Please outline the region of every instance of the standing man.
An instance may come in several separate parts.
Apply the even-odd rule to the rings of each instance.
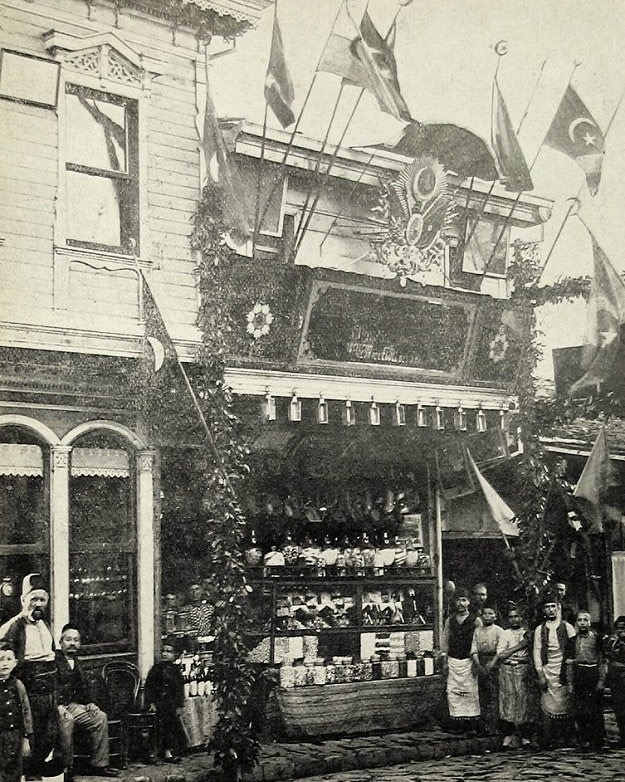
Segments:
[[[557,596],[549,593],[543,597],[543,622],[535,628],[533,643],[533,659],[541,692],[540,702],[542,715],[542,729],[541,744],[546,748],[557,746],[569,746],[572,736],[572,702],[566,685],[561,682],[561,671],[568,640],[575,635],[575,630],[570,624],[558,618],[558,603]]]
[[[455,611],[446,619],[443,630],[442,651],[446,654],[445,671],[447,680],[446,689],[450,717],[453,729],[476,732],[479,724],[480,709],[477,678],[473,670],[471,655],[471,649],[475,627],[482,622],[469,609],[469,598],[466,590],[458,589],[455,596]]]
[[[498,673],[495,668],[497,647],[503,632],[502,628],[496,623],[496,613],[493,607],[487,604],[483,607],[481,619],[482,625],[475,628],[471,648],[471,656],[473,663],[473,672],[477,675],[482,729],[486,734],[493,735],[497,733],[499,725],[498,683]]]
[[[577,615],[576,625],[577,635],[569,639],[565,655],[565,668],[562,676],[572,690],[575,723],[581,750],[601,749],[605,736],[603,708],[603,695],[607,670],[603,651],[602,640],[592,628],[589,611],[580,610]]]
[[[573,625],[576,620],[576,613],[566,596],[567,594],[567,585],[563,582],[557,582],[555,585],[555,590],[558,600],[559,605],[558,608],[558,614],[559,618]]]
[[[81,643],[80,633],[74,625],[67,624],[63,627],[60,639],[60,649],[57,653],[57,660],[59,684],[60,743],[66,767],[65,780],[69,782],[73,779],[73,732],[76,724],[88,731],[91,753],[91,773],[98,776],[117,776],[116,772],[109,768],[109,743],[107,715],[93,701],[89,684],[77,656]]]
[[[473,613],[474,613],[480,618],[488,600],[488,591],[486,586],[483,582],[478,582],[473,587],[471,609]]]
[[[503,631],[497,644],[497,653],[496,662],[500,663],[499,674],[499,709],[504,737],[503,747],[529,746],[533,733],[533,727],[537,714],[537,696],[530,656],[530,641],[528,629],[523,626],[521,615],[515,605],[511,604],[508,610],[507,620],[509,627]]]
[[[54,643],[51,631],[44,618],[49,602],[49,596],[39,573],[33,573],[24,577],[22,584],[21,601],[22,611],[0,627],[0,638],[7,640],[13,647],[18,663],[16,675],[24,684],[31,707],[33,727],[33,740],[31,770],[34,775],[41,775],[44,761],[56,747],[58,735],[58,715],[57,668]]]

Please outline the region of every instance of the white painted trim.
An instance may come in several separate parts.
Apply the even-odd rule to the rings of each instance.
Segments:
[[[93,431],[100,431],[102,430],[116,433],[124,439],[136,449],[139,450],[145,449],[146,445],[143,439],[130,429],[122,424],[110,420],[102,419],[100,420],[92,420],[79,424],[64,435],[61,442],[66,445],[70,445],[83,435]]]
[[[52,625],[55,636],[59,634],[63,625],[69,621],[69,580],[70,576],[69,555],[69,486],[71,445],[53,445],[50,450],[50,551],[51,587],[53,591]]]
[[[403,170],[413,159],[390,151],[376,150],[375,159],[371,161],[372,148],[341,148],[332,168],[330,175],[379,187],[379,177]],[[457,203],[465,204],[470,190],[471,194],[470,208],[480,209],[485,196],[489,194],[485,212],[507,216],[517,196],[497,183],[490,193],[490,184],[476,179],[471,188],[468,180],[455,176],[449,176],[450,182],[457,189]],[[515,208],[514,222],[535,224],[549,219],[553,204],[551,199],[525,193]],[[289,152],[286,165],[309,171],[311,154],[317,155],[321,148],[321,141],[299,135]],[[259,159],[262,145],[262,126],[245,121],[236,142],[235,149],[239,153]],[[290,133],[274,129],[267,129],[264,152],[265,159],[281,163],[290,138]],[[324,160],[320,168],[320,173],[324,172],[336,148],[329,144],[324,151]]]
[[[37,434],[43,439],[45,443],[51,446],[61,446],[61,440],[55,432],[46,425],[39,421],[30,417],[17,414],[9,414],[7,415],[0,415],[0,427],[5,426],[15,426],[25,428]]]
[[[52,29],[43,35],[44,45],[47,50],[52,52],[55,57],[59,51],[75,52],[103,46],[109,46],[127,60],[139,71],[148,71],[154,76],[165,74],[165,69],[160,61],[143,55],[129,45],[113,32],[104,32],[82,36],[78,36]]]
[[[291,397],[295,391],[299,398],[318,399],[321,393],[325,399],[371,402],[372,396],[377,403],[397,403],[415,405],[420,402],[424,406],[458,407],[460,401],[464,409],[477,409],[481,405],[482,409],[498,410],[517,400],[515,396],[502,390],[399,380],[391,380],[268,370],[229,367],[225,373],[226,382],[236,394],[264,396],[269,392],[274,397]]]
[[[136,556],[137,560],[137,612],[138,628],[137,641],[139,672],[144,679],[154,662],[155,638],[155,563],[153,475],[155,456],[154,451],[144,450],[137,452],[136,476],[137,538]]]
[[[94,76],[66,67],[61,57],[61,69],[57,110],[58,128],[58,172],[57,195],[55,206],[53,280],[53,307],[64,312],[69,309],[68,303],[70,265],[71,261],[90,257],[96,260],[116,258],[127,263],[135,259],[125,254],[67,246],[67,222],[66,161],[68,145],[66,135],[66,84],[68,83],[110,94],[129,98],[137,102],[138,188],[139,224],[139,254],[150,247],[148,193],[148,156],[147,129],[149,90]],[[101,36],[89,36],[97,39]]]
[[[544,449],[552,453],[574,455],[588,457],[590,454],[592,446],[581,441],[569,440],[552,440],[544,438],[539,438]],[[625,455],[621,454],[616,454],[610,453],[610,460],[619,461],[625,461]],[[574,443],[580,443],[576,448]]]

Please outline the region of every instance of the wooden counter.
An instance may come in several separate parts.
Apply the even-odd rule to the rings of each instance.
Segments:
[[[444,680],[439,674],[414,678],[387,679],[371,681],[276,689],[276,697],[287,736],[293,738],[334,734],[351,734],[405,729],[423,724],[431,715],[443,694]]]

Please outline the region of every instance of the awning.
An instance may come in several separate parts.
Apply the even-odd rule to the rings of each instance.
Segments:
[[[71,476],[130,477],[130,463],[128,451],[119,449],[82,448],[74,448],[71,454]],[[41,447],[34,445],[6,443],[0,445],[0,475],[14,476],[43,477],[43,452]]]
[[[482,492],[478,488],[477,492],[452,499],[443,502],[442,524],[443,539],[502,539],[502,534],[490,511]]]

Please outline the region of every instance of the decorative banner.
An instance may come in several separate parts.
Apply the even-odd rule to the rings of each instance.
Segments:
[[[315,361],[351,362],[409,367],[451,375],[458,375],[462,367],[471,314],[472,305],[460,302],[438,301],[410,295],[395,294],[339,284],[316,281],[313,286],[300,352],[300,361]]]

